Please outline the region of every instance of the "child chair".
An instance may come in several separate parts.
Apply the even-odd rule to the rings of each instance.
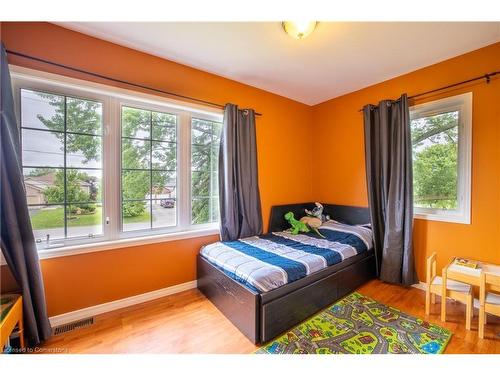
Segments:
[[[466,304],[466,329],[470,331],[473,311],[473,297],[472,288],[470,285],[457,281],[451,280],[447,280],[446,275],[446,271],[448,266],[443,269],[442,277],[436,275],[436,253],[434,252],[431,256],[427,258],[426,283],[426,302],[425,311],[426,315],[430,315],[430,303],[435,304],[435,299],[436,295],[441,296],[441,319],[444,323],[446,319],[446,298],[451,298]]]
[[[479,337],[484,339],[484,327],[486,323],[486,313],[492,314],[500,317],[500,275],[491,274],[484,271],[481,275],[480,284],[480,301],[479,324]]]

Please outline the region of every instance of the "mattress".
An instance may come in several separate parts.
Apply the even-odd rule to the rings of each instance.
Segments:
[[[349,225],[332,221],[328,221],[318,229],[324,238],[313,232],[294,235],[289,231],[274,232],[267,234],[245,238],[234,241],[221,241],[202,247],[201,256],[235,280],[258,292],[267,292],[339,263],[351,257],[366,251],[372,248],[372,232],[368,226]]]

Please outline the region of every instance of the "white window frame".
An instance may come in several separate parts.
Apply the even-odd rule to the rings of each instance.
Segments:
[[[421,219],[466,224],[471,224],[471,184],[472,172],[471,168],[472,150],[472,92],[462,94],[413,106],[410,109],[410,120],[439,114],[454,111],[459,111],[458,122],[458,177],[457,190],[458,208],[455,210],[448,210],[414,207],[414,218]]]
[[[219,223],[191,224],[191,116],[213,121],[222,121],[222,110],[129,90],[11,65],[10,67],[16,112],[20,120],[20,89],[44,91],[67,96],[74,96],[103,102],[102,172],[103,234],[94,238],[74,238],[55,240],[48,246],[42,242],[39,247],[40,258],[47,258],[105,250],[138,245],[210,235],[219,233]],[[121,232],[121,110],[122,105],[175,114],[177,118],[177,225],[173,227]]]

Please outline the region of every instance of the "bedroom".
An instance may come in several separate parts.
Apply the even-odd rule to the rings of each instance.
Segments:
[[[23,194],[14,188],[11,166],[1,186],[23,204],[24,216],[2,199],[2,227],[22,233],[24,244],[11,232],[2,232],[1,293],[23,295],[25,347],[43,353],[247,353],[282,350],[284,337],[300,336],[305,352],[319,329],[299,335],[297,325],[347,304],[360,309],[363,301],[390,315],[396,308],[413,323],[421,319],[439,333],[436,347],[394,345],[374,352],[426,352],[500,354],[500,318],[482,313],[480,281],[500,264],[500,151],[500,72],[500,24],[491,19],[472,22],[317,22],[300,38],[282,22],[77,22],[73,14],[27,22],[20,12],[16,20],[1,19],[1,38],[6,54],[1,67],[11,75],[10,85],[2,78],[2,93],[10,86],[15,128],[22,138],[17,160]],[[428,275],[441,272],[456,257],[469,260],[476,273],[464,281],[449,268],[446,304],[426,293]],[[22,352],[18,325],[5,349]],[[364,351],[373,339],[351,328],[348,332],[361,334],[354,347]],[[396,235],[398,255],[386,251],[384,235]],[[307,208],[311,212],[309,224],[284,219],[290,211],[298,221]],[[383,141],[382,122],[399,141]],[[207,253],[211,250],[237,257],[240,264]],[[2,158],[13,158],[4,143],[9,139],[2,134]],[[327,329],[330,345],[341,345],[340,339]],[[309,233],[289,234],[291,223]],[[397,231],[395,222],[404,221],[405,232]],[[263,233],[260,239],[234,241]],[[375,340],[383,341],[380,328],[374,335]],[[23,219],[34,229],[27,235]],[[442,296],[442,289],[433,284],[433,292]],[[231,243],[217,245],[221,235]],[[36,324],[26,318],[29,308]],[[133,21],[133,14],[117,21]],[[388,174],[384,168],[401,168]],[[351,325],[358,321],[344,316]]]

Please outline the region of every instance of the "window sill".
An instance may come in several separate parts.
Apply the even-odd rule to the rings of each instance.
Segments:
[[[38,249],[39,259],[47,259],[81,254],[104,251],[151,244],[167,242],[185,239],[201,237],[215,235],[220,233],[218,224],[216,225],[205,226],[202,228],[192,229],[180,232],[170,233],[152,236],[138,237],[99,242],[61,247],[52,249]],[[5,265],[6,262],[2,255],[0,258],[0,265]]]
[[[470,224],[470,217],[468,217],[461,215],[440,214],[422,213],[414,213],[414,219],[433,221],[447,222],[451,223],[464,224]]]

